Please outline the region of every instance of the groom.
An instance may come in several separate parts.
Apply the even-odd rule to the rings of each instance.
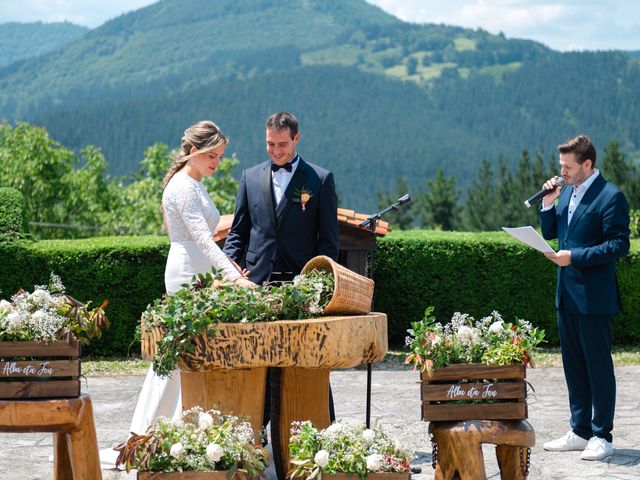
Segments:
[[[300,136],[297,117],[287,112],[277,112],[266,120],[266,149],[271,160],[252,167],[244,171],[240,182],[232,226],[225,243],[224,252],[239,264],[244,257],[244,265],[250,272],[249,279],[258,284],[268,281],[289,281],[300,272],[308,260],[318,255],[325,255],[337,260],[339,242],[337,216],[337,202],[333,174],[325,169],[304,161],[296,151]]]
[[[326,255],[337,261],[339,242],[337,215],[337,201],[333,173],[318,166],[304,161],[296,151],[300,137],[297,118],[289,112],[277,112],[266,120],[266,147],[270,160],[245,170],[240,181],[233,222],[223,250],[231,258],[248,269],[250,280],[258,284],[268,281],[289,281],[298,274],[309,260],[318,255]],[[263,425],[272,419],[271,429],[275,468],[278,478],[284,478],[286,471],[279,454],[280,448],[279,435],[274,436],[278,424],[282,368],[269,368],[267,375],[267,389]],[[331,390],[329,390],[329,407],[331,420],[335,419]]]

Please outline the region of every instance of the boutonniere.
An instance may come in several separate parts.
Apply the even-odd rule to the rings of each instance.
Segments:
[[[294,196],[292,200],[293,201],[301,204],[302,213],[306,211],[306,205],[313,195],[311,192],[304,187],[294,192]]]

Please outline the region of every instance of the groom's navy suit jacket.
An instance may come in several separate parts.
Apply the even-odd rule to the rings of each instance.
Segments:
[[[558,238],[558,249],[571,250],[571,264],[565,267],[558,267],[558,275],[556,297],[556,307],[561,303],[569,312],[581,315],[612,316],[622,308],[617,284],[615,263],[617,259],[626,255],[629,250],[629,207],[624,195],[617,187],[605,180],[601,172],[588,189],[572,216],[571,224],[567,225],[569,201],[573,191],[573,186],[565,187],[561,194],[555,207],[540,213],[541,230],[544,238],[549,239]]]
[[[326,255],[337,260],[339,241],[337,218],[337,200],[333,174],[320,167],[306,162],[299,156],[299,163],[280,203],[276,207],[272,186],[270,160],[244,171],[240,182],[233,223],[225,243],[224,252],[239,263],[244,259],[244,266],[250,270],[250,279],[258,285],[269,279],[272,272],[283,271],[298,274],[309,259],[319,255]],[[303,210],[300,197],[302,191],[310,193],[311,197]]]

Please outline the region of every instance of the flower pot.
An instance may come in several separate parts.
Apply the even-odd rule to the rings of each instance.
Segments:
[[[481,364],[457,364],[434,369],[430,377],[424,372],[421,377],[422,421],[492,420],[521,420],[527,418],[526,391],[526,367],[521,364],[502,366],[492,366]]]
[[[382,472],[378,473],[371,473],[366,476],[366,480],[410,480],[410,473],[408,472],[399,473],[391,472]],[[348,473],[337,473],[331,474],[323,473],[321,476],[321,480],[359,480],[360,477],[356,474]]]
[[[79,380],[80,372],[80,344],[74,340],[67,342],[61,341],[46,343],[28,341],[14,342],[0,342],[0,399],[62,398],[76,397],[80,396],[80,384]]]
[[[137,477],[138,480],[247,480],[252,477],[248,477],[243,473],[239,472],[235,472],[232,477],[229,477],[229,471],[224,470],[224,471],[200,472],[195,471],[181,472],[138,472]]]
[[[372,302],[374,287],[374,281],[368,278],[358,274],[339,264],[327,256],[316,256],[307,262],[301,273],[303,274],[315,269],[334,273],[334,291],[331,299],[324,309],[324,314],[365,314],[371,311]]]

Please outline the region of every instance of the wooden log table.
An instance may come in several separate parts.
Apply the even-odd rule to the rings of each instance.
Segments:
[[[304,320],[248,323],[218,324],[215,336],[199,335],[195,340],[196,352],[183,355],[179,364],[181,376],[182,400],[184,409],[198,405],[205,409],[216,406],[224,411],[249,418],[256,433],[262,429],[267,368],[271,368],[271,436],[277,475],[283,480],[288,466],[290,427],[292,421],[310,420],[320,429],[330,425],[329,398],[329,374],[332,369],[350,368],[363,364],[381,361],[387,350],[387,316],[382,313],[372,313],[365,315],[324,317]],[[143,354],[151,357],[154,352],[158,334],[143,336]]]
[[[498,463],[502,479],[517,480],[526,480],[528,474],[530,449],[535,443],[535,432],[527,420],[503,420],[499,421],[487,420],[469,420],[456,422],[432,421],[429,425],[429,432],[433,437],[434,445],[433,454],[435,461],[435,480],[487,480],[482,449],[482,443],[495,444]]]
[[[54,453],[53,480],[102,480],[91,398],[87,394],[76,398],[37,400],[0,400],[0,432],[52,432]]]

